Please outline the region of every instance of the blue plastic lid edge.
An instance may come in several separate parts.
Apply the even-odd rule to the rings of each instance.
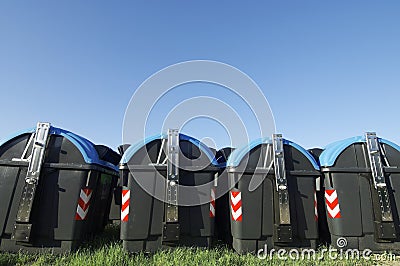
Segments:
[[[89,164],[97,164],[111,169],[118,172],[118,167],[110,163],[99,159],[98,154],[95,148],[93,143],[88,140],[69,131],[59,128],[51,126],[49,134],[58,135],[62,136],[66,138],[79,150],[83,157],[85,162]],[[0,142],[0,146],[4,145],[7,142],[23,134],[32,133],[36,132],[36,127],[22,130],[11,135]]]
[[[250,151],[257,146],[264,143],[267,144],[267,143],[271,143],[271,139],[267,137],[263,138],[260,138],[255,140],[240,148],[234,150],[230,155],[226,164],[231,167],[235,167],[239,165],[243,158]]]
[[[7,142],[13,139],[18,136],[23,134],[32,133],[36,131],[36,127],[31,127],[33,128],[30,128],[18,131],[11,134],[4,138],[5,139],[0,140],[0,146],[4,145]]]
[[[324,150],[319,157],[320,165],[326,167],[330,167],[334,165],[337,159],[344,150],[351,145],[357,143],[364,143],[365,141],[365,136],[358,136],[350,138],[334,142],[326,146]],[[385,139],[379,138],[378,137],[379,142],[390,146],[394,148],[400,152],[400,146],[392,142]]]
[[[300,151],[302,154],[306,156],[306,158],[310,161],[313,166],[315,170],[319,171],[320,169],[320,167],[314,157],[305,149],[301,146],[296,143],[293,142],[288,140],[284,139],[284,144],[290,145],[291,146]]]
[[[259,145],[266,144],[271,144],[271,138],[266,137],[264,138],[260,138],[253,141],[241,148],[234,150],[229,157],[227,164],[228,166],[232,167],[236,167],[239,165],[243,158],[248,153],[253,149]],[[283,139],[283,143],[291,146],[303,153],[313,166],[315,170],[319,170],[320,168],[318,164],[314,158],[309,152],[299,145],[293,142],[286,139]]]
[[[168,135],[164,134],[159,134],[157,135],[151,136],[137,142],[129,147],[124,153],[120,161],[120,164],[127,164],[134,154],[140,149],[144,146],[153,141],[159,139],[166,139]]]
[[[394,148],[398,151],[400,152],[400,146],[395,143],[392,142],[388,140],[379,138],[380,143],[383,143],[390,146]]]
[[[112,164],[112,163],[99,159],[99,157],[96,149],[95,148],[93,143],[85,138],[82,137],[76,134],[66,130],[59,128],[51,127],[51,134],[61,135],[62,136],[66,138],[74,144],[78,149],[81,153],[84,158],[85,162],[89,164],[97,164],[105,167],[110,168],[113,170],[118,171],[118,166]]]
[[[151,136],[139,141],[132,145],[126,150],[121,159],[120,164],[127,164],[129,161],[134,155],[137,152],[144,146],[153,141],[159,139],[167,139],[168,135],[163,133],[157,135]],[[216,159],[214,155],[207,145],[196,139],[187,135],[183,134],[179,133],[180,140],[185,140],[190,142],[196,146],[206,154],[212,164],[216,166],[220,166]]]

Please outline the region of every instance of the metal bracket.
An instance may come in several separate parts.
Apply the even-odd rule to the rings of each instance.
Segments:
[[[272,138],[274,162],[275,178],[276,184],[276,188],[278,193],[279,213],[279,224],[284,225],[290,224],[290,218],[289,197],[288,186],[286,177],[285,160],[284,156],[283,139],[281,134],[273,134]]]
[[[178,222],[178,195],[179,173],[179,149],[180,151],[179,142],[179,133],[177,129],[168,129],[168,156],[167,169],[166,192],[166,212],[165,214],[167,223],[174,223]]]
[[[15,224],[11,238],[13,240],[23,242],[29,242],[31,231],[32,225],[30,224]]]
[[[30,231],[31,231],[30,216],[32,209],[33,202],[41,171],[41,168],[43,163],[50,130],[50,123],[40,123],[40,121],[37,125],[36,132],[32,134],[34,134],[34,139],[33,143],[32,152],[28,159],[29,163],[26,177],[25,178],[25,184],[23,188],[22,195],[19,205],[16,219],[15,230],[13,231],[12,238],[17,240],[20,238],[18,235],[24,235],[24,241],[29,241]],[[26,148],[23,155],[22,160],[25,155],[27,148]],[[19,223],[23,223],[25,225],[17,224]],[[31,141],[27,144],[30,145]]]
[[[290,225],[275,225],[274,228],[274,242],[281,243],[285,243],[292,242],[293,240],[293,238],[292,229]]]
[[[180,230],[180,225],[177,223],[165,223],[163,226],[163,241],[175,241],[179,240]]]
[[[375,226],[375,235],[377,239],[377,242],[387,242],[389,239],[389,241],[392,239],[396,239],[396,231],[395,226],[393,222],[376,222],[376,220],[374,224]]]
[[[382,162],[379,142],[376,133],[371,132],[367,132],[365,135],[368,153],[374,186],[377,192],[379,198],[379,202],[381,213],[381,217],[383,222],[393,222],[393,219],[391,207],[390,200],[387,187],[385,180],[385,175]]]
[[[156,162],[155,163],[151,163],[148,165],[158,166],[165,165],[168,159],[167,153],[166,155],[165,153],[165,158],[162,163],[161,160],[161,159],[163,152],[164,154],[164,148],[166,140],[167,139],[162,139],[161,146],[159,150],[159,151]]]
[[[28,141],[22,154],[20,158],[12,158],[12,161],[25,162],[30,162],[31,158],[31,154],[28,158],[25,158],[29,148],[30,147],[33,140],[35,136],[35,134],[31,134],[31,135]]]

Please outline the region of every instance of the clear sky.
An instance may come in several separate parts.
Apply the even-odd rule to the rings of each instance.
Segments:
[[[268,100],[274,115],[277,132],[307,148],[325,145],[333,141],[361,134],[371,129],[387,139],[400,143],[399,105],[400,101],[400,1],[329,1],[313,0],[291,1],[140,1],[29,1],[1,0],[0,5],[0,82],[2,122],[0,126],[0,139],[21,129],[34,126],[37,121],[46,121],[84,136],[96,143],[102,143],[115,147],[122,142],[122,125],[125,109],[136,88],[152,74],[169,65],[187,60],[204,59],[219,61],[232,65],[249,75],[260,87]],[[194,124],[186,127],[187,133],[201,137],[205,134],[214,138],[218,146],[224,146],[226,142],[224,132],[216,130],[207,130]],[[192,96],[206,94],[207,86],[192,84],[175,99],[185,100],[182,95]],[[221,90],[217,95],[224,99],[224,94]],[[160,107],[159,112],[166,112]]]

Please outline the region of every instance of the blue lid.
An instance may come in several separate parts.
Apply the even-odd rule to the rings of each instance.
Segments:
[[[267,138],[263,138],[257,139],[251,142],[247,145],[241,148],[237,149],[234,150],[229,157],[228,161],[227,162],[227,166],[236,167],[239,165],[243,158],[247,154],[253,149],[258,146],[264,144],[270,144],[272,143],[271,138],[265,137]],[[283,143],[287,145],[289,145],[293,147],[302,153],[310,162],[313,165],[314,169],[318,170],[320,169],[316,161],[312,155],[309,152],[299,145],[291,141],[284,139],[283,138]]]
[[[365,143],[365,136],[358,136],[354,137],[334,142],[326,146],[324,150],[321,154],[319,158],[320,164],[322,166],[329,167],[334,165],[337,159],[342,152],[348,147],[353,144],[358,143]],[[384,139],[378,137],[378,141],[385,144],[390,146],[396,149],[400,152],[400,146],[394,143]]]
[[[167,139],[168,136],[165,134],[159,134],[144,139],[132,145],[126,150],[121,159],[120,164],[125,164],[129,162],[129,161],[142,147],[151,142],[158,139]],[[179,139],[181,140],[185,140],[190,142],[196,146],[203,152],[206,154],[212,164],[217,166],[219,164],[218,163],[215,159],[214,153],[213,153],[209,147],[197,139],[194,138],[180,133],[179,135]]]
[[[100,159],[93,143],[88,140],[69,131],[51,126],[49,134],[59,135],[64,137],[74,144],[78,149],[81,153],[86,163],[91,164],[95,164],[103,166],[109,168],[113,170],[118,171],[118,167],[109,162]],[[21,135],[24,134],[34,133],[36,130],[36,128],[30,128],[13,134],[6,138],[0,141],[0,146],[1,146],[12,139]]]

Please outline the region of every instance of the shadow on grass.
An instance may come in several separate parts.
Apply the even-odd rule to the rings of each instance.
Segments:
[[[90,251],[94,251],[104,247],[106,245],[118,245],[118,244],[122,245],[122,240],[120,240],[120,225],[118,224],[111,224],[106,226],[103,232],[95,236],[89,240],[84,241],[81,246],[80,249],[88,250]]]
[[[72,255],[77,253],[73,252],[62,254],[56,255],[51,253],[43,252],[39,252],[36,254],[29,254],[23,251],[15,253],[7,253],[9,252],[0,253],[0,266],[17,265],[30,265],[34,264],[45,265],[51,265],[55,262],[61,258],[65,258]],[[77,252],[82,251],[93,253],[102,248],[113,245],[114,246],[121,245],[122,248],[122,242],[119,238],[120,232],[120,228],[118,224],[111,224],[106,226],[103,232],[93,238],[89,240],[84,241],[81,246]]]

